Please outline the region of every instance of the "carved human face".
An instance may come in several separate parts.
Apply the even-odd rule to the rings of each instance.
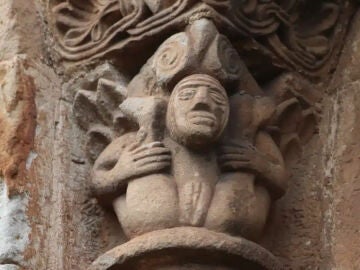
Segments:
[[[225,89],[221,86],[220,82],[211,76],[200,74],[196,74],[185,78],[176,85],[172,93],[170,98],[167,116],[167,127],[171,136],[174,140],[187,146],[200,147],[206,146],[218,140],[222,133],[227,123],[229,112],[228,98]]]

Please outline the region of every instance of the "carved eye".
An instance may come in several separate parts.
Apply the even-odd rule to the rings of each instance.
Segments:
[[[192,88],[187,88],[189,89],[183,89],[183,90],[179,92],[178,97],[181,100],[188,100],[193,98],[196,92],[196,90]]]
[[[218,105],[226,106],[226,100],[223,95],[214,90],[211,90],[210,93],[212,100]]]

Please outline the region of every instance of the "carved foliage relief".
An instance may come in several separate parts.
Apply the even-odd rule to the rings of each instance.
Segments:
[[[91,183],[95,196],[103,206],[112,208],[129,242],[122,244],[98,258],[90,269],[242,269],[281,269],[279,262],[271,253],[255,243],[263,234],[272,203],[284,195],[288,185],[289,173],[286,165],[315,132],[318,110],[315,105],[322,96],[307,79],[317,77],[330,67],[332,57],[337,50],[339,37],[344,36],[344,26],[350,18],[348,1],[264,0],[233,1],[223,0],[160,0],[94,0],[84,1],[70,0],[54,3],[55,27],[60,53],[64,60],[73,63],[103,58],[119,61],[133,47],[143,50],[153,41],[160,44],[149,59],[142,59],[141,68],[136,75],[109,64],[101,65],[74,87],[75,93],[73,112],[78,125],[87,133],[87,156],[92,164]],[[271,60],[271,76],[259,72],[255,75],[259,59]],[[173,253],[173,249],[182,249],[182,253]],[[219,261],[229,261],[219,268]],[[185,261],[189,268],[181,268]]]
[[[288,69],[296,69],[312,76],[317,76],[325,67],[330,57],[336,50],[343,34],[352,9],[349,1],[333,0],[312,1],[308,0],[293,0],[289,1],[275,0],[248,0],[244,1],[228,0],[166,0],[162,1],[140,0],[93,0],[89,1],[69,0],[54,5],[55,23],[61,56],[70,61],[79,61],[106,55],[114,51],[121,52],[133,46],[143,46],[166,33],[171,33],[200,17],[206,17],[212,20],[224,33],[236,41],[243,42],[244,37],[252,42],[246,48],[260,55],[270,57],[276,66]]]

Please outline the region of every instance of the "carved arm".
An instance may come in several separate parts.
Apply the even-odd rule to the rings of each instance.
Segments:
[[[143,145],[142,146],[140,141],[135,141],[136,135],[135,133],[130,133],[119,138],[109,145],[99,157],[95,163],[93,171],[92,184],[94,191],[98,196],[119,195],[125,193],[125,189],[129,181],[142,176],[149,175],[162,172],[171,166],[171,152],[160,142],[154,142]]]
[[[255,144],[257,149],[260,154],[259,159],[253,166],[257,174],[258,178],[262,180],[264,184],[268,187],[274,197],[277,198],[283,196],[287,188],[289,175],[285,167],[285,164],[281,153],[279,149],[273,140],[270,135],[265,132],[260,132],[257,136]]]
[[[285,193],[287,186],[288,174],[285,168],[285,165],[280,151],[272,139],[270,135],[261,131],[256,135],[255,142],[255,147],[249,142],[240,144],[234,143],[230,143],[222,147],[219,158],[219,162],[220,166],[223,171],[249,171],[254,173],[257,177],[268,189],[274,198],[279,198]]]

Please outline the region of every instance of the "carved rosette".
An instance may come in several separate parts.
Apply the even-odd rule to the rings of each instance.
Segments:
[[[72,86],[75,93],[73,112],[78,125],[87,132],[87,156],[93,165],[91,182],[94,193],[100,203],[113,209],[129,241],[100,256],[89,269],[95,270],[116,269],[152,270],[191,269],[231,270],[240,269],[282,269],[276,257],[256,243],[262,237],[272,203],[284,195],[288,184],[287,165],[316,131],[316,124],[319,111],[316,105],[321,99],[321,95],[310,81],[323,75],[328,71],[338,50],[338,41],[345,33],[345,27],[350,19],[352,4],[348,1],[326,0],[314,2],[309,0],[249,0],[245,1],[213,0],[194,1],[190,0],[108,0],[70,0],[56,2],[53,7],[59,52],[66,62],[76,64],[96,59],[109,58],[115,65],[106,64],[99,67]],[[150,50],[132,59],[138,70],[137,74],[123,68],[127,63],[117,64],[131,52]],[[159,46],[155,51],[151,51],[153,41]],[[259,59],[272,63],[268,68]]]

